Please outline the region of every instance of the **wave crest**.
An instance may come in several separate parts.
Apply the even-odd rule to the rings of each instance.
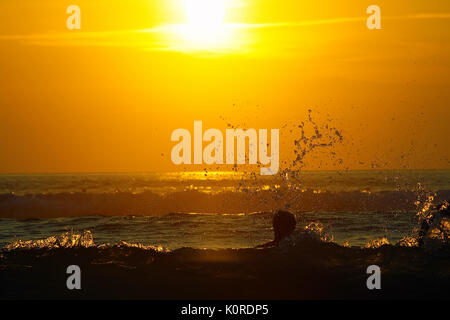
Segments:
[[[390,245],[390,244],[389,240],[385,237],[383,237],[381,238],[372,240],[372,241],[366,244],[364,248],[368,248],[372,249],[379,248],[385,245]]]
[[[127,248],[135,248],[145,250],[151,250],[159,252],[169,252],[170,250],[161,246],[146,245],[139,243],[131,243],[124,240],[112,245],[110,243],[97,245],[95,244],[93,235],[90,230],[84,230],[83,233],[66,232],[56,236],[51,236],[43,239],[33,240],[28,240],[24,241],[19,239],[6,245],[4,248],[6,251],[10,251],[18,249],[46,249],[69,248],[86,248],[95,247],[99,249],[118,248],[118,249]]]
[[[86,230],[81,234],[70,232],[65,232],[60,235],[56,236],[51,236],[44,239],[34,240],[28,240],[26,241],[18,240],[6,245],[5,248],[7,250],[22,249],[38,249],[69,248],[83,247],[87,248],[90,247],[95,246],[92,233],[90,230]]]

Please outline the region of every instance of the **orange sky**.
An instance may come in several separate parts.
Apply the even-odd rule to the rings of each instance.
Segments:
[[[0,172],[108,172],[177,170],[170,160],[171,132],[179,127],[193,130],[193,120],[202,120],[205,128],[216,128],[225,131],[227,123],[256,128],[280,128],[280,160],[288,157],[294,136],[282,128],[285,123],[299,123],[307,118],[307,110],[311,109],[320,123],[327,119],[344,134],[344,144],[333,149],[343,161],[339,166],[328,160],[327,152],[310,156],[307,169],[368,169],[374,165],[380,168],[449,168],[450,157],[448,120],[450,115],[450,1],[345,1],[243,0],[229,0],[224,22],[235,28],[225,42],[206,49],[170,33],[171,27],[187,22],[181,0],[70,0],[5,0],[0,2],[0,159]],[[66,27],[66,7],[76,3],[82,10],[82,29],[70,31]],[[382,16],[382,30],[367,30],[365,9],[372,4],[380,5]]]

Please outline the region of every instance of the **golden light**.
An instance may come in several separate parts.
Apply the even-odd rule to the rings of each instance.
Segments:
[[[222,46],[226,43],[228,35],[227,24],[224,22],[226,14],[226,0],[183,0],[184,7],[187,23],[179,26],[179,32],[184,40],[187,41],[190,47],[200,49],[213,49]]]
[[[185,9],[187,20],[190,25],[198,26],[200,28],[208,28],[212,27],[214,28],[220,26],[224,21],[226,11],[225,2],[224,0],[185,0]]]

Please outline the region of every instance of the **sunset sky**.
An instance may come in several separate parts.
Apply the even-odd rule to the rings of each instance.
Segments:
[[[228,124],[243,127],[279,129],[281,142],[280,159],[290,156],[289,148],[296,136],[281,128],[285,125],[305,121],[309,108],[319,123],[329,123],[341,131],[345,143],[332,149],[343,162],[337,165],[323,152],[310,158],[306,169],[450,168],[449,127],[450,105],[450,2],[446,0],[359,1],[239,0],[220,1],[208,8],[186,3],[193,0],[1,0],[0,5],[0,173],[165,171],[181,169],[171,163],[170,152],[174,144],[170,139],[172,131],[178,128],[193,130],[193,120],[202,120],[204,128],[217,128],[224,132]],[[68,30],[66,8],[73,3],[81,8],[81,30]],[[366,8],[373,3],[381,8],[381,30],[368,30]]]

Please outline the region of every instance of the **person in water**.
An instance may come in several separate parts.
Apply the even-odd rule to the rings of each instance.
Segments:
[[[287,211],[282,210],[278,210],[273,216],[273,220],[274,240],[264,244],[257,246],[257,248],[265,248],[278,246],[279,243],[288,236],[295,230],[296,225],[296,221],[295,216],[291,213]]]

